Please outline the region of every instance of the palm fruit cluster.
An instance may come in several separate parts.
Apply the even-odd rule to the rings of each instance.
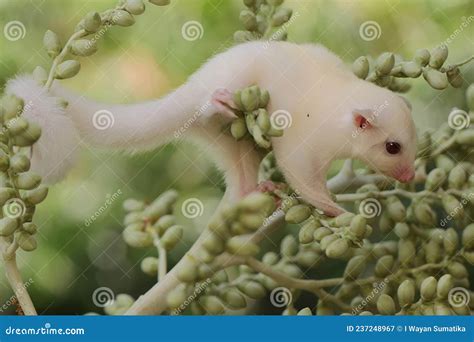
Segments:
[[[387,87],[393,91],[402,92],[407,92],[410,88],[410,84],[399,80],[402,78],[417,78],[423,75],[423,77],[432,88],[440,90],[447,88],[449,84],[455,88],[460,88],[463,84],[463,78],[460,70],[458,66],[454,65],[443,66],[448,56],[448,49],[446,45],[441,45],[434,48],[431,52],[426,49],[418,49],[415,54],[412,60],[404,60],[401,56],[388,52],[383,53],[377,57],[375,61],[370,61],[367,57],[362,56],[355,60],[352,66],[352,70],[357,77],[373,82],[380,86]]]
[[[1,124],[0,137],[0,204],[2,208],[0,215],[0,236],[7,240],[9,244],[6,254],[14,254],[18,247],[25,251],[32,251],[38,246],[34,236],[37,231],[37,227],[32,221],[36,206],[46,198],[49,189],[41,184],[41,177],[30,171],[30,147],[40,138],[41,130],[37,124],[26,119],[22,114],[25,104],[21,99],[10,95],[5,95],[0,100],[0,120]]]
[[[127,294],[118,294],[111,302],[110,304],[104,306],[104,312],[108,315],[122,315],[132,306],[135,301],[134,298]]]
[[[204,231],[201,239],[200,248],[191,254],[186,254],[177,266],[176,274],[181,283],[167,295],[167,303],[172,312],[179,313],[188,306],[183,307],[188,298],[193,298],[189,302],[190,308],[195,312],[205,312],[215,314],[221,313],[226,308],[232,310],[241,309],[246,306],[246,298],[259,299],[264,297],[266,292],[264,287],[261,283],[261,277],[247,267],[241,266],[241,270],[246,270],[242,276],[237,279],[232,280],[232,285],[220,285],[229,281],[226,271],[215,272],[214,262],[217,257],[224,255],[235,255],[241,257],[256,256],[261,248],[251,240],[251,235],[264,224],[266,218],[275,210],[275,202],[272,196],[262,193],[253,193],[236,204],[223,209],[209,225],[208,229]]]
[[[97,44],[98,40],[105,32],[109,27],[114,26],[128,27],[135,23],[135,16],[143,14],[145,10],[145,4],[143,0],[120,0],[117,6],[113,9],[106,10],[102,13],[92,12],[86,15],[77,25],[74,33],[64,45],[59,37],[55,32],[48,30],[45,34],[43,40],[43,44],[47,54],[55,61],[49,75],[44,68],[39,66],[35,68],[33,75],[40,84],[45,84],[48,89],[51,85],[53,79],[66,79],[74,77],[80,71],[81,65],[77,59],[69,57],[71,55],[77,57],[87,57],[92,55],[97,52],[98,48]],[[160,6],[168,5],[171,0],[149,0],[150,3]]]
[[[238,140],[251,136],[259,147],[266,149],[271,148],[271,137],[277,137],[282,136],[283,130],[272,124],[271,117],[266,108],[269,102],[270,98],[268,91],[262,89],[255,85],[244,89],[236,91],[233,96],[234,102],[237,108],[236,112],[237,118],[230,124],[230,131],[233,137]]]
[[[235,41],[242,42],[262,39],[283,40],[287,39],[285,24],[287,24],[291,18],[293,13],[291,9],[282,7],[284,0],[243,0],[244,4],[246,8],[240,12],[240,19],[245,29],[240,31],[235,32],[234,37]]]
[[[183,227],[176,224],[176,220],[173,214],[173,208],[178,196],[176,191],[170,190],[160,195],[152,202],[148,204],[144,202],[133,199],[128,199],[124,201],[123,206],[127,213],[124,219],[125,228],[123,232],[123,239],[129,246],[137,248],[149,247],[158,244],[167,251],[173,249],[179,242],[183,235]],[[153,275],[157,274],[158,261],[157,258],[149,257],[142,261],[141,268],[146,274]]]

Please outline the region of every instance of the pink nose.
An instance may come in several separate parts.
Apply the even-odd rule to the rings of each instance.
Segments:
[[[398,181],[403,182],[410,182],[415,176],[415,172],[411,168],[407,168],[400,173],[398,175],[396,178]]]

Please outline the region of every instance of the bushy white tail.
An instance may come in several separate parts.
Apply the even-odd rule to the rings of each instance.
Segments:
[[[187,83],[162,99],[136,104],[118,105],[102,104],[73,93],[55,84],[50,92],[45,91],[31,76],[23,75],[7,82],[6,93],[15,95],[25,101],[24,117],[37,123],[42,127],[42,135],[38,142],[33,146],[32,169],[43,177],[44,182],[53,183],[63,178],[74,162],[81,141],[95,146],[125,150],[133,152],[152,148],[164,143],[177,134],[198,109],[199,104],[195,103],[201,100],[206,94],[196,94],[196,89],[190,89],[191,85]],[[60,97],[68,102],[66,109],[61,104]]]

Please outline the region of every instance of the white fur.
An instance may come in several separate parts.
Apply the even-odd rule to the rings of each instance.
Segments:
[[[15,95],[23,99],[25,104],[24,109],[23,116],[29,120],[38,124],[42,129],[42,134],[39,140],[32,148],[32,170],[42,176],[44,182],[48,184],[54,183],[62,179],[73,165],[75,160],[79,141],[76,129],[71,119],[65,116],[65,112],[58,102],[58,98],[51,95],[29,75],[21,75],[7,82],[6,93]]]

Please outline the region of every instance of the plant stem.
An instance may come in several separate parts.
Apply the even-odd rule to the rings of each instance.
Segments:
[[[3,256],[3,260],[5,267],[5,271],[7,279],[10,285],[14,292],[20,306],[25,315],[38,315],[35,308],[20,274],[16,261],[16,254],[12,253],[6,254],[9,244],[4,238],[0,238],[0,245],[2,252]]]
[[[48,90],[50,89],[54,80],[57,66],[61,63],[69,51],[70,45],[71,45],[73,41],[86,35],[87,34],[85,30],[81,29],[73,34],[69,39],[63,48],[58,56],[56,56],[51,67],[47,81],[45,84],[44,88]]]
[[[150,225],[148,228],[147,226],[147,231],[152,235],[153,239],[153,243],[157,250],[158,256],[159,265],[158,266],[158,273],[157,280],[158,282],[162,280],[163,280],[167,273],[167,253],[166,249],[161,246],[159,235],[157,233]]]

